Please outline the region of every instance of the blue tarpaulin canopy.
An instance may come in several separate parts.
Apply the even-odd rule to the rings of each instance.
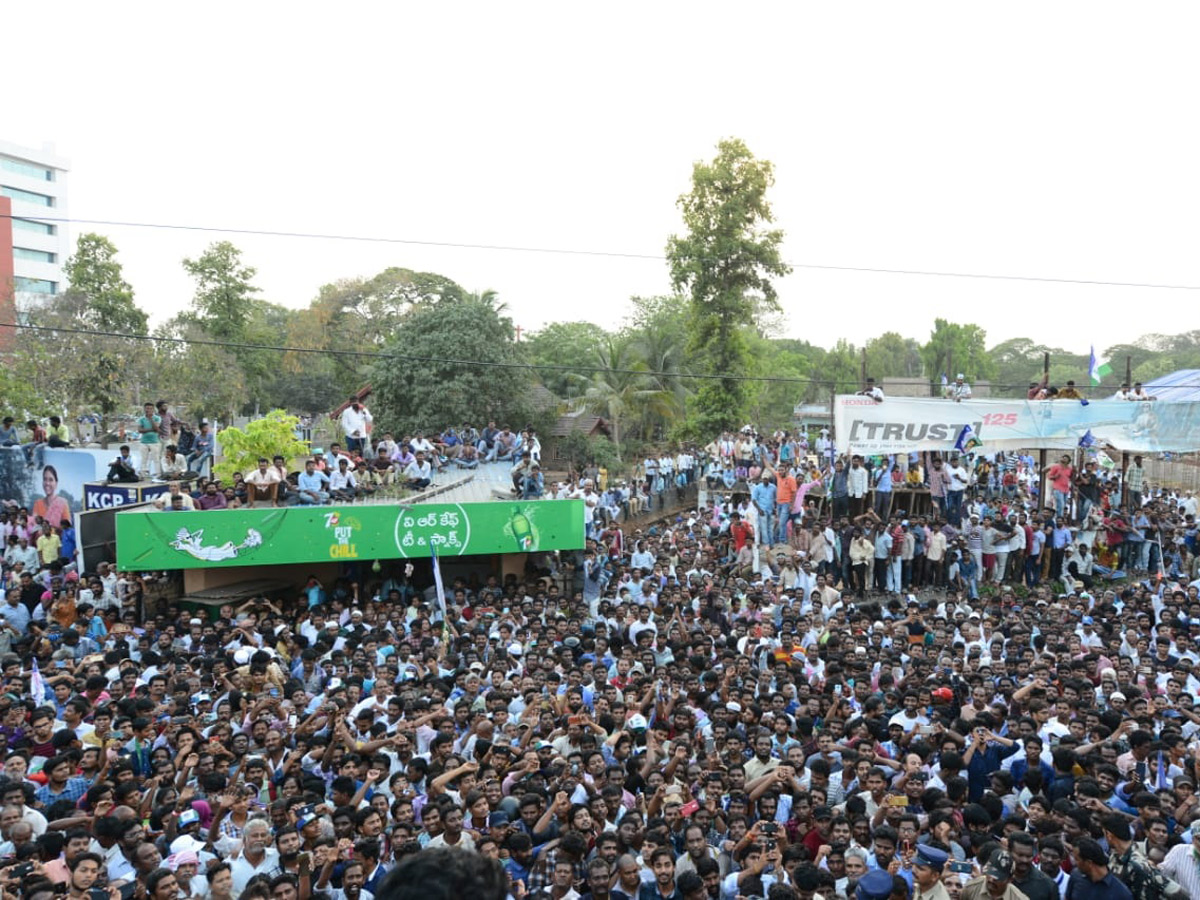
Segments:
[[[1193,402],[1200,401],[1200,369],[1184,369],[1169,374],[1142,385],[1146,393],[1157,398],[1158,402]]]

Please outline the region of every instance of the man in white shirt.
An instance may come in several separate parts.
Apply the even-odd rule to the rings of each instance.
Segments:
[[[585,535],[590,538],[595,538],[595,512],[600,500],[599,496],[595,491],[590,480],[585,481],[583,491]]]
[[[414,453],[423,454],[425,458],[431,466],[433,470],[440,471],[441,467],[441,461],[432,442],[424,436],[424,432],[417,432],[416,437],[410,441],[410,445]]]
[[[279,865],[278,851],[268,846],[270,841],[269,828],[265,819],[252,819],[245,827],[242,838],[243,850],[231,864],[231,873],[233,884],[232,896],[240,896],[250,879],[261,873],[271,874]]]
[[[971,399],[972,393],[970,385],[965,382],[963,373],[958,373],[955,382],[946,388],[946,397],[957,402],[964,400]]]
[[[963,463],[962,456],[953,458],[948,468],[948,473],[950,481],[947,491],[947,520],[957,527],[962,517],[962,500],[965,492],[969,486],[970,476]]]
[[[342,413],[340,420],[341,427],[346,436],[347,450],[363,453],[368,437],[368,425],[374,420],[370,411],[355,398],[352,398],[350,403]]]
[[[865,500],[869,487],[869,480],[867,472],[863,465],[861,456],[857,455],[852,457],[851,466],[847,473],[847,486],[850,503],[850,517],[854,518],[865,513]]]
[[[922,726],[930,724],[928,718],[921,714],[918,709],[918,698],[915,692],[910,692],[905,695],[903,699],[904,708],[889,719],[889,725],[898,724],[902,726],[906,732],[910,733],[918,726]]]
[[[329,488],[333,499],[337,501],[346,502],[352,501],[358,496],[358,486],[354,475],[349,469],[349,461],[343,458],[338,460],[338,470],[330,474]]]
[[[407,488],[419,490],[428,487],[431,482],[431,466],[426,460],[423,452],[417,452],[414,461],[407,466],[403,474]]]
[[[245,482],[252,487],[247,499],[247,506],[252,508],[259,502],[265,502],[273,506],[277,504],[277,495],[280,478],[278,470],[270,466],[269,461],[263,457],[258,460],[258,468],[245,476]]]

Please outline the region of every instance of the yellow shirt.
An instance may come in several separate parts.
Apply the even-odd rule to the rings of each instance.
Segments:
[[[55,534],[46,535],[44,534],[37,538],[36,546],[43,565],[48,565],[61,557],[61,539]]]

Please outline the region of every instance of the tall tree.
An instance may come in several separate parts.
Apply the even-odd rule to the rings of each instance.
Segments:
[[[695,387],[695,381],[683,376],[691,371],[687,363],[688,335],[688,322],[691,309],[691,299],[679,294],[631,298],[633,309],[620,333],[632,340],[632,348],[650,371],[656,388],[667,393],[674,408],[671,414],[678,422],[685,409],[685,404]]]
[[[839,339],[834,347],[824,353],[819,362],[814,363],[813,369],[822,381],[817,387],[816,399],[824,402],[827,398],[829,389],[839,393],[853,393],[853,388],[861,382],[861,352],[851,343],[844,339]],[[823,382],[828,378],[828,384]]]
[[[383,426],[406,434],[418,429],[432,430],[459,423],[506,419],[515,427],[522,426],[529,409],[525,394],[532,381],[528,370],[520,368],[511,320],[501,315],[495,302],[463,296],[447,297],[416,308],[400,322],[371,371],[377,417]]]
[[[105,236],[87,232],[78,238],[75,253],[64,262],[64,271],[69,283],[67,290],[52,299],[39,310],[38,325],[64,330],[38,333],[23,347],[31,359],[43,358],[53,360],[50,369],[38,364],[37,389],[60,409],[65,407],[73,413],[99,414],[102,421],[119,408],[131,402],[138,389],[151,353],[150,344],[138,339],[147,335],[147,315],[134,302],[133,290],[124,277],[115,245]],[[62,353],[66,341],[73,352]]]
[[[193,316],[209,335],[221,340],[239,341],[244,339],[246,326],[251,316],[251,297],[260,290],[251,283],[257,270],[243,263],[240,250],[229,241],[220,241],[212,244],[196,259],[184,258],[183,268],[197,282],[193,301]]]
[[[748,359],[747,342],[742,329],[754,324],[755,310],[777,308],[777,295],[771,279],[791,272],[781,256],[782,230],[768,228],[774,219],[766,195],[774,180],[772,163],[756,159],[741,140],[731,139],[719,142],[717,156],[710,162],[697,162],[693,167],[691,191],[678,199],[687,233],[668,239],[667,254],[673,286],[690,296],[689,349],[695,370],[720,377],[703,381],[692,398],[688,429],[696,435],[712,435],[737,424],[745,409],[747,390],[738,377],[746,372]]]
[[[924,362],[925,372],[931,379],[938,380],[943,372],[951,381],[959,371],[972,381],[990,378],[992,372],[991,361],[985,348],[986,331],[978,325],[953,323],[941,318],[937,318],[929,341],[922,347],[921,354]]]
[[[922,364],[921,347],[915,339],[902,337],[898,332],[890,331],[866,341],[866,354],[867,374],[877,380],[888,377],[916,378],[922,374]]]
[[[289,318],[286,332],[288,345],[307,350],[354,351],[337,355],[287,353],[282,362],[283,371],[296,374],[324,375],[335,388],[334,394],[344,397],[369,383],[372,363],[368,357],[354,354],[380,350],[406,316],[416,308],[446,299],[462,299],[468,293],[452,280],[442,275],[397,267],[391,267],[369,278],[344,279],[322,286],[307,308],[298,311]]]
[[[81,323],[89,328],[139,336],[147,335],[148,316],[135,303],[133,289],[124,277],[122,266],[116,259],[117,248],[107,237],[93,233],[86,233],[79,236],[74,254],[65,261],[63,270],[69,285],[68,290],[79,293],[87,302],[79,317]]]
[[[808,355],[797,350],[795,346],[802,342],[765,339],[753,333],[750,337],[752,367],[750,371],[758,379],[751,383],[749,420],[766,429],[794,427],[794,411],[796,403],[804,397],[807,385],[800,381],[811,377],[810,360]],[[828,399],[828,389],[824,395]],[[792,381],[779,379],[797,379]]]
[[[150,379],[154,394],[150,399],[167,398],[181,410],[181,417],[194,424],[201,418],[215,418],[227,423],[246,405],[247,394],[245,374],[238,358],[233,351],[208,343],[210,336],[199,324],[185,314],[173,318],[155,329],[156,337],[163,339],[156,344]],[[196,342],[192,343],[176,343],[177,339]]]

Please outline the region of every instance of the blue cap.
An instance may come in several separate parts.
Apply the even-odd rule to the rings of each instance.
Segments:
[[[1095,620],[1090,616],[1084,616],[1082,619],[1082,625],[1093,625]]]
[[[891,893],[893,880],[892,876],[885,870],[879,869],[872,869],[866,873],[859,879],[855,895],[855,900],[887,900]]]
[[[935,847],[923,844],[918,844],[916,852],[916,857],[914,861],[914,865],[928,867],[938,871],[942,869],[948,860],[949,857],[947,853]]]

